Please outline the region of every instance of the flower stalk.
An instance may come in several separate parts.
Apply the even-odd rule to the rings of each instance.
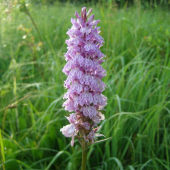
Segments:
[[[87,156],[88,149],[87,144],[87,143],[84,139],[82,142],[82,161],[81,170],[86,170]]]

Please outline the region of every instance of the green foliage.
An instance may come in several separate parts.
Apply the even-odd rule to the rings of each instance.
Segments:
[[[119,7],[134,6],[137,4],[137,5],[141,5],[142,7],[146,9],[151,8],[163,7],[166,8],[170,7],[170,1],[168,0],[28,0],[32,3],[37,4],[41,4],[52,5],[56,3],[56,2],[65,3],[71,3],[75,5],[86,4],[84,3],[92,4],[101,3],[99,4],[109,6],[111,5]],[[24,1],[26,0],[22,0]]]
[[[1,161],[3,169],[5,169],[5,164],[4,166],[5,160],[4,147],[3,143],[3,141],[4,143],[3,138],[1,134],[1,128],[0,131],[0,153]]]
[[[106,56],[106,60],[103,66],[107,71],[107,76],[103,80],[106,84],[108,88],[104,92],[108,99],[108,104],[105,113],[106,120],[102,122],[102,126],[101,130],[108,140],[90,146],[88,154],[88,169],[95,170],[132,170],[136,169],[145,170],[158,170],[169,169],[170,145],[169,141],[170,137],[169,133],[170,104],[169,100],[170,92],[170,83],[169,79],[170,71],[170,24],[170,15],[168,11],[157,8],[153,10],[143,10],[142,6],[138,5],[127,9],[126,8],[119,10],[114,6],[107,7],[97,4],[92,6],[96,19],[100,19],[101,35],[105,38],[105,43],[101,50]],[[64,116],[68,114],[62,107],[64,90],[63,84],[66,77],[62,72],[65,61],[63,55],[66,51],[66,46],[65,41],[68,37],[65,32],[71,27],[70,18],[73,18],[76,10],[80,12],[82,6],[74,6],[68,3],[64,4],[58,2],[52,6],[25,4],[36,24],[42,37],[41,41],[35,27],[27,14],[20,11],[20,6],[16,4],[9,6],[1,5],[0,8],[1,13],[0,18],[1,24],[0,33],[0,122],[3,137],[1,140],[4,144],[5,164],[6,170],[23,169],[33,169],[46,170],[44,169],[77,170],[80,168],[81,158],[81,147],[76,139],[74,148],[70,146],[70,139],[63,136],[60,131],[60,128],[68,123]],[[46,52],[44,55],[43,46],[45,47]],[[2,162],[0,162],[0,167],[2,167]]]

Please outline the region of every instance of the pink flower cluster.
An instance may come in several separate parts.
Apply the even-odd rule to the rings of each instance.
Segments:
[[[67,34],[69,35],[70,39],[66,41],[68,50],[65,56],[67,63],[63,69],[63,71],[68,77],[65,82],[64,86],[68,89],[67,93],[64,95],[64,99],[67,99],[63,105],[67,111],[72,112],[69,117],[66,117],[70,123],[69,125],[63,127],[60,131],[67,137],[72,137],[71,145],[74,146],[74,138],[76,135],[78,139],[93,143],[97,135],[96,133],[99,129],[98,125],[105,117],[99,110],[103,110],[107,103],[107,99],[102,93],[106,87],[104,83],[101,79],[106,75],[106,71],[102,68],[101,63],[105,60],[101,60],[106,56],[98,49],[104,44],[103,38],[98,34],[100,33],[99,28],[101,27],[96,27],[100,20],[94,20],[94,15],[90,16],[87,21],[87,18],[93,10],[91,8],[86,14],[86,9],[84,6],[81,11],[81,16],[75,11],[75,15],[77,19],[71,19],[73,26],[68,30]]]

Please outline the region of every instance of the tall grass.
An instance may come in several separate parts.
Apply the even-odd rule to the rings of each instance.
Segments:
[[[105,43],[101,50],[106,56],[106,60],[103,66],[107,71],[107,76],[103,80],[106,84],[108,88],[104,92],[108,99],[108,104],[104,113],[106,118],[103,122],[101,131],[109,140],[91,145],[88,155],[88,169],[95,170],[132,170],[136,169],[143,170],[169,170],[170,153],[169,142],[170,137],[169,132],[170,125],[169,121],[170,115],[170,82],[169,78],[170,74],[170,24],[170,15],[168,11],[160,9],[143,10],[138,6],[119,10],[114,7],[97,4],[92,6],[96,19],[100,19],[101,35],[105,38]],[[37,25],[42,36],[43,42],[42,43],[30,19],[26,14],[21,12],[18,5],[11,6],[7,12],[7,6],[1,4],[0,9],[1,13],[0,18],[1,22],[0,27],[0,106],[0,123],[2,131],[3,143],[3,148],[0,146],[2,154],[4,150],[5,160],[5,170],[20,170],[24,169],[49,170],[53,169],[64,170],[75,170],[80,168],[81,150],[77,140],[74,147],[70,147],[70,139],[64,137],[59,131],[62,126],[67,124],[67,120],[63,117],[68,114],[62,107],[64,90],[63,84],[66,77],[62,72],[65,61],[63,55],[66,51],[66,46],[65,41],[67,38],[66,31],[71,27],[70,18],[73,17],[76,9],[79,13],[82,6],[75,6],[68,3],[64,4],[57,3],[52,6],[38,6],[29,4],[28,8],[30,13]],[[45,55],[42,48],[43,44],[46,51]],[[0,167],[4,167],[1,160]]]

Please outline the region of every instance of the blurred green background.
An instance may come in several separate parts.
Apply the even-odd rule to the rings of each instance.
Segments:
[[[68,113],[62,107],[63,101],[63,95],[66,91],[63,86],[66,75],[62,73],[62,69],[66,63],[64,56],[67,50],[65,40],[69,38],[66,33],[71,26],[70,18],[75,18],[74,14],[76,10],[80,13],[82,7],[93,8],[93,12],[95,19],[100,20],[101,36],[104,37],[105,43],[101,50],[106,56],[106,60],[102,65],[107,71],[107,76],[102,79],[107,85],[104,95],[108,97],[108,104],[104,112],[106,119],[101,123],[102,127],[100,132],[110,139],[93,145],[89,147],[87,169],[90,170],[169,170],[170,164],[170,69],[170,8],[169,10],[170,1],[163,0],[158,1],[154,0],[146,1],[142,0],[126,1],[101,0],[95,1],[72,0],[68,1],[38,0],[26,1],[20,0],[1,0],[0,5],[0,130],[0,168],[4,170],[79,170],[81,161],[81,148],[77,140],[74,147],[70,146],[70,139],[63,136],[60,131],[60,127],[69,124],[65,117]]]

